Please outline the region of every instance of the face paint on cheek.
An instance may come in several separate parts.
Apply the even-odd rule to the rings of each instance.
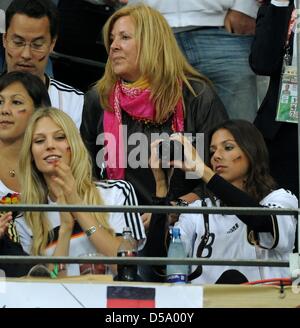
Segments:
[[[234,162],[239,160],[243,157],[241,155],[237,156],[235,159],[231,160]]]
[[[18,112],[20,114],[24,114],[28,111],[27,110],[26,108],[21,108],[23,109],[18,109],[17,113]]]
[[[46,56],[44,56],[37,61],[41,62],[46,59]]]
[[[13,58],[13,55],[7,51],[7,55],[9,58]]]

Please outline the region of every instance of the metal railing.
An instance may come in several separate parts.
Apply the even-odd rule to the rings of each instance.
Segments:
[[[41,211],[56,212],[118,212],[141,213],[145,212],[154,213],[196,213],[219,214],[269,215],[273,214],[278,215],[292,215],[299,216],[300,209],[266,208],[257,207],[255,208],[249,207],[245,208],[235,207],[195,207],[165,206],[118,206],[96,205],[98,206],[84,205],[29,205],[22,204],[10,205],[0,205],[0,211],[32,211],[37,212]],[[57,257],[51,256],[0,256],[0,263],[31,263],[35,264],[50,263],[92,263],[115,264],[122,264],[126,263],[140,265],[164,265],[168,264],[195,265],[221,265],[244,266],[252,266],[285,267],[289,267],[289,261],[271,260],[258,260],[236,259],[214,259],[192,258],[181,259],[177,258],[147,257],[122,258],[118,257],[79,257],[61,256]]]

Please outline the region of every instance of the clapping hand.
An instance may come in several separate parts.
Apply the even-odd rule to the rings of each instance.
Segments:
[[[58,204],[67,204],[72,205],[81,203],[80,198],[77,192],[76,183],[74,177],[70,168],[66,163],[60,162],[55,163],[53,173],[49,182],[48,181],[48,186],[51,194],[55,197]],[[71,213],[62,212],[60,216],[61,218],[61,229],[66,228],[69,230],[73,230],[75,214]]]
[[[12,212],[6,212],[8,213],[0,214],[0,240],[3,237],[7,230],[11,220],[12,220]]]
[[[77,191],[75,179],[72,172],[70,167],[66,163],[60,162],[55,163],[53,173],[51,177],[51,181],[49,187],[49,188],[58,200],[58,201],[63,200],[67,204],[77,204],[81,203],[81,201]]]

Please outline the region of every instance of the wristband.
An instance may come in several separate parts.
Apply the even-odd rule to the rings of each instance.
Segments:
[[[175,205],[177,206],[181,206],[185,207],[190,205],[189,204],[187,201],[180,198],[178,198],[177,200],[176,198],[176,202]]]
[[[58,264],[54,264],[54,268],[53,269],[50,273],[50,277],[53,279],[57,278],[59,270],[59,268]]]

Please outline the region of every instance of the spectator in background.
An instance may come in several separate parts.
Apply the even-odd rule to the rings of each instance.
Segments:
[[[208,190],[212,193],[211,197],[196,201],[192,206],[201,207],[226,206],[243,207],[298,208],[298,200],[292,193],[282,188],[278,189],[275,182],[269,173],[267,149],[261,134],[253,124],[244,120],[230,120],[217,125],[213,128],[209,137],[210,164],[206,165],[186,138],[177,134],[170,138],[184,145],[184,162],[180,161],[171,162],[170,166],[179,167],[186,171],[194,171],[207,185]],[[217,259],[248,260],[283,260],[288,261],[289,255],[293,251],[296,228],[296,218],[292,215],[254,215],[241,214],[237,215],[219,214],[181,214],[176,226],[180,228],[181,237],[186,247],[186,252],[192,257]],[[269,267],[209,266],[203,265],[193,269],[189,279],[194,283],[202,284],[217,283],[240,283],[265,279],[289,277],[289,268]],[[144,250],[145,256],[166,256],[166,240],[165,236],[168,226],[165,215],[154,215],[150,224],[147,243]],[[167,199],[168,185],[157,158],[157,142],[152,144],[152,152],[151,163],[156,182],[156,195],[162,203]]]
[[[52,105],[64,111],[70,115],[78,128],[80,127],[84,97],[83,93],[67,85],[53,79],[48,76],[45,71],[49,56],[53,49],[57,38],[58,20],[59,19],[57,9],[51,0],[13,0],[6,11],[6,31],[3,36],[3,43],[5,50],[5,56],[8,73],[15,70],[22,71],[28,71],[40,77],[45,84],[48,90]]]
[[[151,196],[155,191],[155,185],[152,173],[148,166],[149,145],[153,134],[180,132],[201,133],[206,134],[215,123],[223,121],[227,116],[223,105],[206,78],[198,72],[186,61],[177,44],[171,29],[162,15],[156,10],[144,5],[124,6],[114,13],[105,24],[103,34],[106,49],[109,55],[104,76],[86,96],[81,129],[81,134],[93,160],[96,174],[105,173],[109,178],[118,179],[124,179],[132,183],[136,191],[140,204],[152,204]],[[199,184],[199,180],[186,180],[183,172],[177,169],[171,182],[174,200],[179,197],[188,203],[200,197],[203,185]],[[134,145],[128,143],[129,137],[137,132],[145,137],[142,144],[144,156],[137,157],[135,163],[130,153],[138,148],[138,142]],[[99,142],[99,136],[104,134],[113,136],[117,144],[107,143],[104,149],[111,156],[111,161],[102,157],[104,140]],[[124,137],[118,130],[125,126],[128,134]],[[120,158],[128,166],[124,169],[118,162]],[[116,158],[118,163],[112,163]],[[127,149],[122,145],[127,144]]]
[[[5,66],[5,57],[4,50],[2,42],[2,34],[5,33],[5,11],[9,5],[12,1],[13,0],[1,0],[0,7],[0,33],[1,37],[0,44],[0,73],[4,71],[6,69]],[[45,70],[47,75],[53,77],[53,70],[52,63],[50,59],[48,59],[46,70]],[[52,1],[56,6],[58,2],[58,0],[52,0]]]
[[[256,77],[250,69],[248,59],[255,29],[255,20],[258,7],[255,0],[216,0],[212,1],[202,0],[143,0],[141,1],[160,11],[173,29],[178,43],[190,64],[200,72],[209,78],[213,83],[219,96],[224,104],[230,118],[246,119],[253,122],[257,109],[257,92]],[[127,0],[128,4],[135,4],[141,0]]]
[[[19,155],[23,140],[24,133],[29,119],[35,110],[40,107],[50,105],[50,100],[44,83],[36,76],[29,73],[14,71],[1,76],[0,79],[0,140],[1,144],[0,151],[0,204],[18,203],[20,196],[20,176],[18,168]],[[17,213],[0,213],[0,255],[25,255],[19,243],[19,239],[15,229],[13,218]],[[29,267],[28,265],[4,264],[0,264],[0,269],[4,270],[7,276],[18,276],[27,274]]]
[[[266,95],[260,107],[254,123],[263,135],[267,145],[270,156],[270,166],[271,174],[280,185],[292,191],[293,193],[298,194],[299,183],[298,162],[298,139],[297,124],[291,123],[279,122],[275,120],[280,89],[280,82],[284,56],[287,52],[292,59],[293,39],[293,33],[288,33],[292,14],[294,7],[294,0],[276,1],[264,1],[258,12],[255,37],[252,46],[250,58],[250,64],[252,68],[257,74],[270,76],[270,84]]]

